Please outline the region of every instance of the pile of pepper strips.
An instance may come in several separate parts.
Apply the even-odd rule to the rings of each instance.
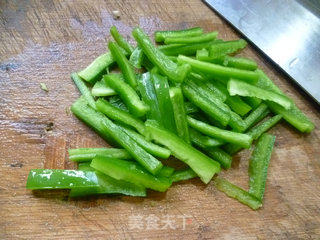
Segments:
[[[282,119],[286,121],[300,132],[310,132],[314,128],[313,124],[296,106],[257,66],[253,60],[233,56],[247,45],[245,40],[225,41],[217,38],[217,32],[203,33],[203,29],[198,27],[184,30],[155,32],[155,41],[164,44],[155,46],[141,28],[135,28],[132,34],[137,43],[135,48],[120,35],[116,27],[111,27],[110,32],[115,41],[108,44],[109,52],[101,55],[82,71],[70,75],[82,94],[71,106],[72,112],[115,148],[91,148],[69,149],[70,160],[78,162],[78,170],[36,169],[30,171],[27,183],[27,189],[70,189],[70,197],[78,197],[97,194],[122,194],[134,196],[146,196],[146,188],[162,192],[167,190],[173,182],[199,177],[206,185],[221,168],[227,169],[231,167],[232,155],[244,148],[249,148],[254,140],[256,143],[249,164],[249,188],[248,192],[219,177],[214,178],[214,185],[221,191],[254,209],[261,207],[267,176],[267,170],[275,140],[275,136],[264,133]],[[172,155],[186,164],[186,169],[178,170],[165,165],[158,159],[166,159]]]

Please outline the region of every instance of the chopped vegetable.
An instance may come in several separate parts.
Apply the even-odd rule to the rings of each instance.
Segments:
[[[189,130],[187,121],[185,108],[184,101],[181,89],[178,87],[173,87],[175,88],[170,88],[169,93],[170,91],[170,96],[173,108],[173,114],[178,136],[182,138],[186,143],[190,143]]]
[[[162,42],[168,37],[182,37],[186,38],[187,37],[191,37],[198,36],[203,34],[203,29],[199,27],[195,27],[195,28],[186,29],[182,30],[168,31],[156,31],[155,34],[155,41],[158,42]]]
[[[216,178],[214,182],[215,182],[215,186],[221,191],[225,193],[228,196],[235,199],[244,204],[255,210],[259,209],[262,205],[262,203],[256,198],[252,195],[248,193],[248,192],[237,186],[224,179],[220,178]]]
[[[99,98],[96,103],[97,109],[111,119],[121,123],[125,124],[134,128],[140,133],[143,135],[147,135],[146,129],[144,125],[144,122],[128,113],[128,112],[122,110],[112,105],[107,101],[101,98]]]
[[[121,50],[121,49],[116,43],[112,42],[111,41],[108,45],[109,49],[112,54],[113,57],[117,63],[123,74],[125,80],[131,87],[135,89],[137,85],[137,83],[136,76],[132,67],[130,64],[129,60],[126,57]]]
[[[163,166],[161,170],[158,172],[157,176],[166,177],[168,178],[174,173],[175,169],[171,167],[165,166]]]
[[[158,49],[163,53],[169,57],[170,56],[177,56],[181,54],[182,55],[189,56],[193,55],[200,49],[206,48],[209,47],[217,42],[219,42],[219,40],[216,40],[212,41],[199,43],[185,44],[178,44],[162,45],[158,46]],[[177,60],[175,57],[175,61]]]
[[[143,63],[143,55],[144,57],[142,49],[140,47],[136,47],[133,51],[131,55],[130,56],[129,61],[132,65],[133,66],[136,68],[141,68],[141,67]]]
[[[257,82],[259,77],[259,76],[256,72],[227,67],[221,66],[217,64],[210,63],[199,61],[179,54],[178,59],[178,63],[182,63],[180,64],[186,63],[191,65],[192,69],[206,73],[207,73],[222,77],[236,78],[253,84]]]
[[[104,77],[99,81],[97,81],[94,85],[91,90],[91,94],[94,96],[110,96],[117,95],[117,93],[110,87],[105,83]]]
[[[175,132],[177,131],[175,122],[173,105],[170,99],[169,88],[169,84],[167,78],[162,76],[158,74],[151,74],[151,78],[153,83],[159,106],[160,113],[162,118],[163,126],[170,131]]]
[[[142,49],[144,53],[153,64],[158,67],[160,71],[168,77],[173,83],[178,82],[176,83],[182,82],[189,72],[190,71],[190,67],[188,64],[184,64],[180,66],[179,66],[175,63],[172,61],[154,46],[151,42],[148,36],[139,28],[135,28],[132,33],[139,45]]]
[[[135,90],[126,83],[120,80],[118,75],[114,74],[110,74],[105,76],[105,80],[107,84],[111,87],[117,92],[128,108],[131,114],[132,113],[134,116],[139,117],[144,116],[149,109],[149,108],[145,103],[141,101]]]
[[[252,97],[256,97],[261,99],[264,100],[268,100],[276,103],[282,106],[286,109],[290,109],[291,108],[293,104],[291,100],[285,96],[281,94],[280,94],[257,87],[235,79],[230,79],[227,86],[229,93],[231,96],[236,95]]]
[[[179,170],[175,171],[170,178],[172,181],[173,182],[177,182],[190,179],[194,178],[198,176],[191,168],[186,168],[188,169]]]
[[[171,181],[167,178],[158,176],[154,176],[148,173],[141,167],[136,163],[118,159],[113,158],[109,158],[98,156],[91,161],[91,167],[109,176],[119,180],[123,180],[158,191],[163,192],[167,190],[171,186]]]
[[[112,36],[119,46],[125,50],[128,54],[129,55],[131,55],[134,49],[131,44],[128,43],[118,31],[116,27],[114,26],[113,25],[110,29],[110,32]]]
[[[49,91],[45,83],[40,83],[40,85],[41,89],[47,92]]]
[[[215,44],[210,47],[209,52],[209,57],[213,59],[225,56],[225,55],[233,53],[239,50],[239,49],[243,49],[247,44],[245,40],[241,39],[233,41],[227,41]]]
[[[91,108],[96,109],[95,101],[90,91],[86,85],[78,75],[77,73],[73,73],[72,72],[71,77],[75,84],[78,88],[80,92],[84,97],[88,103]]]
[[[275,136],[268,134],[263,134],[258,140],[250,159],[249,166],[249,187],[250,185],[249,193],[256,197],[258,200],[262,201],[264,193],[267,176],[267,172],[269,163],[275,140]]]
[[[150,154],[140,147],[138,143],[133,139],[117,125],[107,118],[106,118],[102,121],[102,125],[103,131],[110,135],[114,138],[116,142],[129,152],[129,154],[147,170],[153,174],[156,174],[162,167],[163,166],[161,162],[155,158]]]
[[[221,166],[225,169],[229,169],[231,166],[232,161],[232,157],[227,153],[221,149],[217,147],[211,147],[203,149],[206,154],[211,157],[215,160],[219,162]]]
[[[146,126],[150,133],[152,139],[170,149],[173,155],[190,166],[193,171],[195,171],[200,178],[204,183],[208,183],[210,181],[214,174],[220,172],[220,165],[216,162],[205,155],[199,151],[195,149],[186,143],[177,136],[165,130],[160,128],[155,122],[148,120],[150,121],[146,121]]]
[[[196,130],[192,128],[189,128],[191,142],[197,146],[201,147],[202,148],[222,146],[225,142],[219,139],[217,139],[203,135],[199,132]]]
[[[110,148],[80,148],[76,149],[70,149],[68,150],[69,154],[69,158],[71,161],[80,162],[87,162],[92,160],[95,156],[99,155],[112,158],[126,159],[130,159],[132,158],[130,154],[124,149]]]
[[[252,142],[252,137],[246,134],[239,133],[226,130],[217,128],[217,127],[212,126],[205,123],[197,120],[188,116],[187,118],[188,122],[189,125],[193,128],[209,136],[226,141],[227,142],[233,143],[237,145],[241,146],[245,148],[249,148]]]
[[[170,36],[165,37],[164,43],[167,44],[189,44],[205,42],[211,41],[215,39],[218,33],[219,32],[211,32],[209,33],[208,33],[196,36],[186,38],[185,36],[180,37],[176,37]]]

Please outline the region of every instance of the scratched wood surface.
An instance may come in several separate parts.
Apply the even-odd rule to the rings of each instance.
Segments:
[[[300,134],[283,121],[269,132],[276,135],[276,143],[269,170],[264,205],[260,211],[254,211],[217,191],[211,183],[206,186],[197,179],[173,185],[166,193],[149,192],[147,199],[122,196],[102,197],[68,201],[65,192],[32,192],[25,189],[27,174],[32,168],[52,168],[71,169],[76,166],[68,161],[67,148],[106,146],[105,142],[70,113],[69,107],[79,94],[69,77],[70,73],[83,68],[106,49],[106,44],[110,37],[108,29],[115,24],[123,34],[129,37],[132,27],[139,25],[151,34],[157,29],[178,29],[195,26],[203,27],[206,31],[217,30],[223,39],[235,39],[239,37],[230,27],[200,1],[193,0],[121,1],[1,1],[0,6],[0,146],[0,239],[192,239],[320,239],[320,110],[284,76],[275,70],[263,56],[249,46],[242,54],[255,60],[315,123],[316,129],[310,134]],[[235,156],[232,169],[220,174],[247,190],[248,177],[247,173],[250,150],[246,150]],[[121,16],[119,20],[114,20],[111,14],[112,10],[120,10]],[[49,93],[40,89],[39,83],[46,83]]]

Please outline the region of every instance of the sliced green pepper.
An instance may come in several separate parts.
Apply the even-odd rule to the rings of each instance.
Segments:
[[[251,106],[247,104],[238,96],[228,96],[225,103],[230,107],[233,111],[241,116],[243,116],[247,114],[247,113],[251,111]]]
[[[167,76],[174,83],[181,83],[190,71],[190,67],[188,64],[184,64],[180,66],[179,66],[171,60],[153,45],[148,36],[139,28],[135,28],[132,33],[139,45],[142,49],[144,53],[153,64],[159,68],[160,72]]]
[[[123,126],[119,126],[122,130],[134,140],[136,141],[138,145],[146,151],[154,156],[164,159],[170,158],[169,157],[171,153],[168,149],[161,147],[151,142],[146,140],[145,137],[134,131],[128,128]]]
[[[262,134],[258,140],[250,159],[249,166],[249,187],[250,185],[249,193],[256,197],[258,200],[262,201],[264,193],[267,176],[267,172],[275,140],[275,136],[268,134]]]
[[[245,148],[249,148],[252,142],[252,137],[246,134],[239,133],[226,130],[215,127],[205,123],[197,120],[188,116],[187,118],[188,122],[189,125],[193,128],[205,134],[206,135],[232,143],[236,144]]]
[[[94,96],[110,96],[117,95],[117,93],[110,87],[106,85],[104,78],[100,79],[102,80],[96,82],[92,88],[91,90],[91,94]]]
[[[114,39],[120,47],[121,47],[130,55],[131,55],[134,49],[133,49],[132,45],[127,42],[121,34],[120,34],[115,26],[113,26],[110,28],[110,32]]]
[[[114,143],[114,141],[112,137],[107,133],[103,131],[103,129],[101,121],[106,118],[103,114],[95,110],[89,106],[85,98],[82,96],[72,104],[71,109],[71,110],[76,116],[78,118],[88,125],[90,127],[96,131],[103,139],[110,143]]]
[[[95,102],[95,101],[90,91],[86,85],[78,75],[77,73],[72,73],[71,76],[72,79],[78,88],[80,92],[84,97],[88,103],[90,107],[92,107],[94,109],[96,109]]]
[[[96,170],[100,171],[109,176],[119,180],[123,180],[158,191],[163,192],[167,190],[171,185],[171,181],[167,178],[152,175],[148,173],[141,167],[136,163],[118,159],[101,157],[102,156],[98,156],[92,160],[91,167],[95,168]]]
[[[225,56],[225,55],[233,53],[237,51],[246,47],[247,43],[245,40],[241,39],[237,40],[231,41],[226,41],[212,45],[209,49],[209,57],[213,59]]]
[[[215,161],[211,159],[199,151],[192,147],[177,136],[161,128],[154,121],[146,120],[146,126],[150,134],[152,139],[170,149],[173,155],[191,167],[193,171],[195,171],[204,183],[208,183],[210,181],[214,174],[220,172],[220,165]]]
[[[147,113],[147,118],[155,120],[160,123],[159,124],[163,126],[162,118],[158,100],[157,97],[151,78],[151,76],[150,72],[147,72],[143,74],[138,79],[138,89],[144,102],[148,105],[150,110]]]
[[[248,70],[252,71],[257,69],[258,66],[256,62],[252,60],[247,58],[239,57],[238,57],[227,56],[223,57],[223,65],[230,67],[232,67],[240,69]]]
[[[185,107],[186,114],[190,114],[198,112],[199,110],[193,103],[189,102],[186,102],[184,103]]]
[[[255,126],[247,132],[245,133],[251,136],[253,140],[255,140],[259,138],[263,133],[267,131],[277,123],[281,120],[282,116],[281,115],[277,115],[267,120],[256,126]],[[230,154],[232,155],[242,149],[242,147],[237,145],[232,144],[228,144],[224,146],[224,150]]]
[[[199,176],[190,168],[186,168],[188,169],[179,170],[175,171],[170,178],[172,181],[173,182],[177,182],[185,180],[188,180]]]
[[[300,109],[294,104],[293,105],[289,110],[287,110],[280,106],[271,102],[266,103],[272,111],[277,114],[281,114],[286,121],[300,131],[303,132],[309,133],[310,132],[314,129],[314,125],[308,117],[302,113]],[[260,77],[259,80],[256,85],[257,86],[264,89],[271,91],[273,91],[279,94],[284,94],[260,69],[256,70]]]
[[[162,42],[168,37],[189,37],[198,36],[202,34],[203,34],[203,29],[199,27],[195,27],[193,28],[181,30],[163,31],[156,31],[155,34],[155,41],[158,42]]]
[[[111,87],[117,92],[128,108],[131,114],[132,113],[134,116],[139,117],[144,116],[149,109],[149,108],[145,103],[141,101],[135,90],[126,83],[120,80],[118,75],[114,74],[110,74],[105,76],[105,80],[107,84]]]
[[[197,92],[197,90],[183,83],[182,87],[183,93],[186,98],[191,102],[198,107],[203,111],[218,121],[224,126],[228,124],[230,119],[230,115],[224,111],[218,106],[214,103],[210,102],[208,99]]]
[[[124,159],[130,159],[132,158],[130,154],[124,149],[110,148],[80,148],[76,149],[69,149],[68,151],[69,155],[69,159],[72,161],[79,162],[85,162],[90,161],[97,155],[101,155],[106,157]]]
[[[257,87],[239,80],[234,79],[230,79],[227,86],[229,93],[231,96],[236,95],[244,96],[255,97],[259,98],[263,100],[268,100],[276,103],[282,106],[286,109],[290,109],[293,105],[293,103],[290,99],[283,95]]]
[[[96,102],[97,109],[111,119],[118,122],[125,124],[134,128],[140,133],[143,135],[146,135],[146,129],[143,122],[139,119],[133,116],[127,112],[113,106],[107,101],[101,98],[99,98]]]
[[[215,160],[220,163],[220,164],[224,169],[228,169],[231,167],[232,161],[232,157],[227,153],[218,147],[211,147],[203,149],[206,154],[211,157]]]
[[[164,177],[168,178],[174,173],[175,169],[171,167],[165,166],[163,166],[161,170],[158,172],[157,176]]]
[[[102,74],[105,73],[106,68],[110,66],[114,63],[114,58],[113,58],[111,53],[110,52],[106,52],[108,53],[103,54],[94,60],[91,64],[77,74],[81,77],[81,78],[88,82],[92,83],[101,78]]]
[[[123,74],[124,78],[129,85],[133,88],[135,89],[137,85],[137,83],[136,76],[132,67],[129,61],[126,57],[122,52],[120,47],[115,43],[113,42],[109,42],[108,46],[110,51],[111,52],[113,57],[117,63]]]
[[[105,132],[113,137],[117,143],[127,150],[132,157],[150,172],[155,175],[162,167],[162,163],[155,158],[150,154],[140,147],[139,144],[126,133],[117,125],[107,118],[105,118],[102,122],[103,132]]]
[[[254,97],[243,97],[242,99],[254,109],[258,107],[261,104],[262,100],[258,98]]]
[[[165,37],[164,43],[167,44],[189,44],[205,42],[211,41],[215,39],[217,37],[218,33],[218,32],[215,31],[215,32],[206,33],[201,35],[189,37],[181,36],[183,37],[175,37],[169,36]]]
[[[125,104],[122,100],[118,95],[114,96],[113,96],[108,99],[110,104],[113,106],[126,112],[130,112],[129,111]]]
[[[242,80],[253,84],[257,82],[259,77],[259,76],[256,72],[244,70],[233,68],[226,67],[211,63],[204,62],[193,59],[179,54],[178,59],[178,63],[187,63],[191,65],[192,69],[206,73],[212,74],[218,77],[225,77],[241,79]]]
[[[163,53],[168,56],[177,56],[181,54],[182,55],[190,56],[194,55],[197,51],[197,50],[210,47],[213,43],[214,44],[221,41],[219,40],[214,40],[214,41],[198,43],[186,44],[178,44],[162,45],[158,46],[158,49]]]
[[[80,171],[74,170],[50,169],[32,169],[29,173],[26,186],[27,189],[37,190],[42,189],[67,189],[78,188],[95,187],[99,187],[98,181],[94,172]]]
[[[143,61],[143,52],[141,48],[140,47],[136,47],[130,56],[129,61],[132,65],[133,66],[137,68],[141,68]]]
[[[220,178],[216,178],[214,182],[216,187],[221,191],[225,193],[228,196],[235,199],[244,204],[255,210],[259,209],[262,205],[262,203],[256,198],[250,194],[248,192],[237,186],[224,179]]]
[[[178,136],[182,138],[185,142],[190,144],[190,140],[188,124],[187,121],[185,108],[183,96],[180,87],[172,87],[174,88],[170,88],[169,93],[170,91],[170,96],[173,108],[174,119],[177,131]]]
[[[202,148],[215,147],[223,145],[225,142],[219,139],[212,138],[202,134],[196,130],[192,128],[189,128],[190,135],[190,139],[193,144]]]
[[[90,195],[105,194],[122,194],[132,196],[137,196],[146,197],[146,191],[145,187],[134,184],[126,181],[120,180],[115,179],[96,170],[90,166],[90,161],[85,164],[87,165],[79,164],[78,170],[94,172],[96,176],[98,181],[99,187],[74,188],[70,190],[69,197],[73,198],[78,197],[82,197]]]
[[[249,129],[249,128],[261,120],[269,114],[270,112],[267,105],[263,103],[261,103],[258,107],[249,114],[244,120],[246,127],[245,131],[246,130]]]
[[[173,132],[176,132],[176,127],[174,115],[173,105],[170,99],[169,90],[169,84],[167,78],[162,76],[158,74],[151,74],[151,78],[153,83],[159,106],[159,111],[160,109],[163,125],[164,127],[169,130]]]

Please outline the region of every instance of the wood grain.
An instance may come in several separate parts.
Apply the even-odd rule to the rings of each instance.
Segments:
[[[223,39],[235,39],[239,37],[230,27],[200,1],[193,0],[111,1],[29,1],[0,1],[0,142],[1,165],[0,173],[0,239],[191,239],[320,239],[320,116],[319,109],[284,76],[273,68],[265,58],[250,46],[241,54],[257,61],[261,67],[297,104],[315,122],[316,128],[310,135],[300,134],[283,121],[270,131],[276,135],[276,144],[269,171],[263,209],[256,212],[218,192],[211,183],[205,186],[197,179],[174,185],[165,193],[149,192],[148,198],[135,198],[123,196],[102,197],[68,202],[65,192],[31,192],[25,189],[27,174],[31,168],[75,168],[68,160],[67,149],[77,147],[99,147],[107,144],[71,114],[68,107],[80,95],[69,77],[71,72],[83,68],[106,49],[106,43],[110,38],[109,27],[114,24],[129,38],[132,28],[139,25],[151,34],[157,29],[176,29],[195,26],[203,27],[206,31],[217,30]],[[235,156],[232,169],[221,174],[234,183],[247,189],[247,176],[249,149]],[[164,227],[167,216],[175,220],[174,229],[151,229]],[[143,229],[133,229],[132,220],[142,216]],[[113,20],[111,12],[118,9],[121,13],[121,20]],[[158,220],[159,225],[146,226],[149,219]],[[39,85],[42,81],[47,85],[49,92],[42,91]],[[181,216],[186,216],[186,226],[183,230]],[[52,132],[45,130],[53,122]]]

